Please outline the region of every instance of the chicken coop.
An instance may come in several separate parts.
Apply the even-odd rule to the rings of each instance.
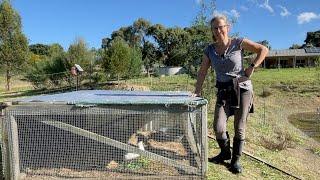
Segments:
[[[91,90],[78,91],[56,94],[31,96],[3,103],[1,107],[2,161],[3,172],[6,179],[39,179],[52,178],[67,179],[71,178],[124,179],[150,179],[154,177],[171,178],[175,179],[182,178],[201,179],[205,176],[207,169],[207,101],[199,97],[191,97],[189,92],[125,91]]]

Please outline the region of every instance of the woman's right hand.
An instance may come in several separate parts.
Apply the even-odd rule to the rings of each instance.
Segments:
[[[192,97],[200,97],[200,94],[196,93],[192,93],[191,96]]]

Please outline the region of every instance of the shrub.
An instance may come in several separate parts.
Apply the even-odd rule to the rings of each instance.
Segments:
[[[33,84],[35,88],[40,89],[54,87],[60,86],[66,82],[67,74],[67,70],[65,65],[65,61],[64,57],[53,57],[55,58],[51,58],[37,62],[30,68],[28,70],[25,77],[27,79]]]
[[[271,94],[272,96],[272,92],[270,88],[263,88],[262,94],[260,96],[265,98],[266,97],[270,96]]]
[[[266,148],[270,150],[277,151],[285,150],[285,149],[294,147],[295,143],[294,142],[294,138],[292,134],[285,130],[278,128],[276,128],[274,134],[273,134],[269,136],[263,136],[261,139],[261,145]]]

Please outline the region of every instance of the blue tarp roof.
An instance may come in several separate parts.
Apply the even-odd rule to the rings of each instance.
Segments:
[[[74,104],[78,105],[85,104],[93,104],[97,105],[102,104],[175,104],[194,105],[198,105],[207,104],[207,100],[199,97],[191,97],[191,92],[173,91],[125,91],[103,90],[83,90],[79,91],[76,91],[64,93],[45,95],[40,95],[17,99],[18,102],[44,102],[53,103],[64,102],[68,104]]]

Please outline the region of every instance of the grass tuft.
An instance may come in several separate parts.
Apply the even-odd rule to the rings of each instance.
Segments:
[[[293,148],[295,145],[295,143],[293,135],[287,131],[277,128],[274,132],[274,133],[267,136],[262,136],[261,139],[261,145],[266,148],[273,151],[279,151],[284,150],[288,148]]]

